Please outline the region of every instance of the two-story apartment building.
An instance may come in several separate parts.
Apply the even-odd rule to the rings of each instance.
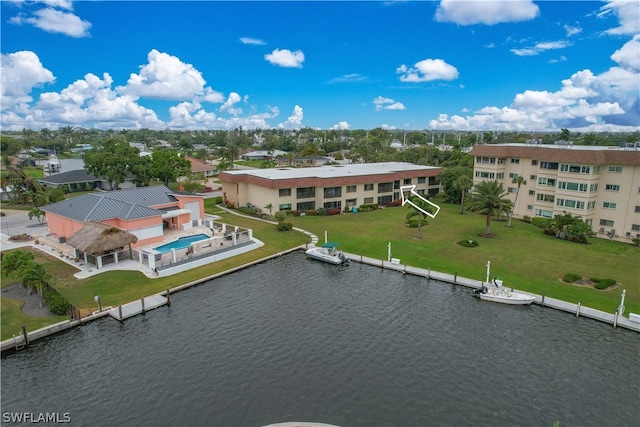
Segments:
[[[254,205],[262,209],[270,204],[273,211],[310,210],[321,208],[337,208],[344,210],[366,204],[384,204],[401,198],[400,186],[416,185],[416,191],[420,194],[437,194],[440,190],[440,184],[435,181],[442,168],[399,162],[380,163],[339,165],[305,168],[284,168],[224,171],[219,176],[226,201],[238,206]]]
[[[474,158],[474,182],[493,179],[501,181],[510,194],[511,200],[516,202],[514,208],[514,217],[533,216],[551,218],[564,212],[580,217],[589,224],[599,237],[622,238],[640,237],[640,152],[638,148],[592,146],[554,145],[498,144],[494,145],[476,145],[470,153]],[[521,187],[516,201],[517,185],[511,181],[521,175],[527,182]]]

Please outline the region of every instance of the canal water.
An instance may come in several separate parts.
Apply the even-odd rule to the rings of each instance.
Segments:
[[[309,260],[298,252],[230,274],[172,296],[172,307],[164,307],[121,323],[107,317],[32,344],[28,349],[2,358],[2,415],[25,412],[67,414],[74,426],[257,426],[290,421],[320,422],[341,426],[551,426],[558,420],[561,426],[640,426],[640,334],[540,306],[514,307],[474,299],[471,289],[354,263],[344,268]]]

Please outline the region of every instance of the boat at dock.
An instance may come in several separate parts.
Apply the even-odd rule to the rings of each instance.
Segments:
[[[475,291],[474,293],[479,296],[481,300],[489,301],[513,305],[528,305],[535,301],[535,296],[513,291],[506,288],[502,285],[504,282],[496,277],[492,280],[493,285],[489,288],[483,283],[480,288]],[[490,263],[488,260],[486,267],[487,267],[486,278],[486,284],[490,283],[489,276],[490,278]]]
[[[336,265],[346,264],[350,259],[341,251],[337,250],[338,243],[326,243],[319,247],[314,246],[310,248],[305,251],[306,256],[313,259],[329,263]]]

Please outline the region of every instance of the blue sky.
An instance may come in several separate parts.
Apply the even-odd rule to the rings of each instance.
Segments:
[[[637,0],[587,1],[459,1],[258,1],[204,1],[182,2],[156,1],[5,1],[0,1],[2,53],[0,125],[6,130],[36,129],[68,126],[107,129],[138,128],[163,129],[310,128],[329,129],[397,129],[558,131],[562,128],[586,132],[640,130],[640,4]]]

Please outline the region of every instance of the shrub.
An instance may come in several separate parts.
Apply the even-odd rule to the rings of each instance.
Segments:
[[[221,204],[223,201],[223,197],[221,196],[217,196],[213,198],[213,202],[216,204]]]
[[[640,246],[640,237],[636,237],[632,239],[633,244],[636,246]]]
[[[275,219],[279,222],[283,222],[286,218],[288,214],[287,211],[279,211],[275,213]]]
[[[294,228],[293,227],[292,223],[288,222],[287,223],[283,222],[279,222],[277,225],[277,230],[280,231],[290,231]]]
[[[576,274],[572,273],[568,273],[564,275],[562,279],[564,283],[574,283],[581,279],[582,277]]]
[[[303,211],[297,210],[293,210],[295,211],[291,211],[293,216],[296,217],[300,216],[302,212]]]
[[[375,210],[379,207],[378,206],[377,204],[364,204],[359,206],[359,212],[366,212],[370,211]]]
[[[546,227],[547,223],[548,220],[545,218],[539,217],[535,217],[531,219],[531,224],[532,224],[537,227],[543,229]]]
[[[316,214],[316,210],[306,210],[305,213],[305,215],[310,216],[315,216]]]
[[[331,209],[327,209],[326,214],[329,215],[334,215],[342,213],[340,208],[329,208]]]
[[[468,240],[462,240],[457,243],[459,245],[463,247],[474,248],[480,245],[479,244],[477,241],[470,239],[466,239]]]
[[[67,314],[71,307],[69,303],[65,298],[58,294],[53,292],[47,292],[45,296],[46,301],[50,311],[57,315],[63,315]]]
[[[602,290],[615,285],[616,281],[612,279],[607,279],[591,278],[591,281],[595,283],[594,287],[597,289]]]
[[[316,215],[321,216],[325,216],[327,213],[327,209],[323,207],[319,207],[321,208],[316,209]]]
[[[402,203],[400,199],[396,200],[386,203],[386,206],[389,207],[401,206]]]
[[[527,215],[525,215],[523,216],[521,221],[527,223],[531,223],[532,221],[531,217]]]
[[[242,206],[237,208],[238,211],[247,215],[253,215],[257,213],[257,210],[255,209]]]

